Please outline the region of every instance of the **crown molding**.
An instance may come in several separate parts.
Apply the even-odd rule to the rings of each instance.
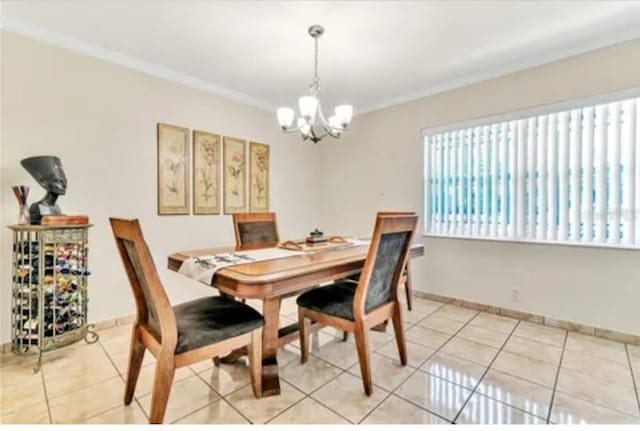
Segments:
[[[114,51],[74,38],[7,16],[1,16],[0,21],[0,28],[9,31],[81,54],[115,64],[169,81],[210,93],[234,101],[263,110],[271,112],[276,111],[276,106],[266,101],[171,69]],[[640,26],[636,21],[629,24],[620,26],[615,30],[596,35],[582,41],[568,43],[558,48],[547,50],[539,54],[525,57],[490,67],[452,79],[445,80],[417,91],[396,96],[378,103],[355,109],[354,116],[360,115],[415,101],[436,94],[550,63],[638,38],[640,38]]]
[[[513,73],[558,61],[582,54],[640,38],[640,26],[638,21],[624,26],[620,26],[614,31],[596,35],[582,41],[569,43],[557,48],[547,50],[537,55],[522,57],[517,60],[507,62],[456,78],[443,81],[415,92],[406,93],[365,107],[357,110],[358,115],[376,111],[411,102],[443,92],[489,80]]]
[[[275,112],[276,107],[270,103],[235,90],[214,84],[208,81],[198,78],[152,63],[95,45],[87,42],[36,26],[8,16],[2,16],[0,23],[0,29],[10,31],[26,37],[40,41],[121,66],[159,78],[203,91],[266,111]]]

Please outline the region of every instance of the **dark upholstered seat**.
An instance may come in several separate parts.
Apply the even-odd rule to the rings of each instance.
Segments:
[[[175,354],[212,344],[250,332],[255,329],[263,326],[264,322],[263,316],[250,306],[228,298],[215,296],[198,299],[177,305],[172,307],[175,315],[178,332],[178,337]]]
[[[353,302],[357,283],[342,281],[327,286],[316,288],[304,293],[297,298],[297,305],[329,315],[338,317],[353,321],[354,320],[353,309]]]
[[[131,286],[137,312],[136,320],[133,324],[125,389],[124,404],[129,405],[133,399],[145,352],[149,351],[156,359],[148,423],[163,423],[165,413],[176,369],[204,360],[209,360],[238,349],[246,349],[249,360],[249,369],[253,393],[259,399],[262,395],[262,363],[261,352],[263,317],[254,309],[230,298],[211,296],[172,306],[161,282],[138,220],[109,218],[118,250]]]
[[[316,322],[319,326],[328,325],[349,333],[354,333],[365,393],[370,396],[373,391],[370,354],[368,345],[369,329],[390,319],[392,320],[402,366],[407,364],[406,343],[404,337],[402,310],[396,294],[408,257],[418,218],[415,214],[402,213],[385,215],[379,212],[377,218],[367,256],[357,282],[342,280],[330,285],[317,288],[304,293],[297,298],[300,335],[301,362],[305,363],[309,356],[311,322]]]
[[[397,261],[401,258],[403,247],[411,233],[404,232],[398,233],[383,234],[376,256],[375,263],[369,284],[365,306],[365,312],[369,312],[375,308],[393,300],[391,283]],[[353,302],[358,281],[344,280],[330,285],[311,290],[301,295],[297,300],[297,304],[302,307],[325,314],[342,318],[353,321]]]

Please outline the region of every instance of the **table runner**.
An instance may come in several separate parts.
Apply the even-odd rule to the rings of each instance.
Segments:
[[[271,260],[313,253],[308,251],[300,251],[285,249],[278,247],[270,247],[261,249],[241,251],[232,253],[222,253],[214,255],[207,255],[186,259],[180,267],[178,273],[210,286],[212,285],[213,277],[218,270],[235,265]],[[354,247],[370,244],[370,239],[351,239],[349,244],[345,247]]]
[[[183,262],[178,272],[183,275],[208,285],[212,284],[213,277],[216,271],[230,266],[289,257],[305,254],[304,252],[281,249],[273,246],[273,248],[268,248],[231,253],[222,253],[214,255],[206,255],[188,259]]]

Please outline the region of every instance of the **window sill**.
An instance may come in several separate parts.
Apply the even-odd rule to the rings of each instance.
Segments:
[[[607,243],[602,244],[596,243],[588,243],[565,241],[542,240],[532,239],[521,239],[490,237],[482,237],[463,235],[424,233],[423,232],[422,237],[427,238],[438,238],[464,240],[500,242],[533,245],[547,245],[567,247],[595,248],[614,249],[630,251],[640,251],[640,245],[611,244]]]

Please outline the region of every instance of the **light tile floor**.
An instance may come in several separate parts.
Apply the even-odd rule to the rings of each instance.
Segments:
[[[386,333],[371,332],[373,380],[376,387],[371,397],[364,396],[353,336],[345,344],[337,331],[327,328],[314,335],[309,363],[300,365],[297,341],[279,351],[282,395],[258,400],[252,396],[246,362],[242,360],[235,364],[213,367],[212,361],[204,361],[176,372],[165,421],[176,423],[244,423],[303,424],[355,423],[378,424],[391,423],[438,424],[442,423],[523,424],[552,423],[640,423],[640,347],[615,342],[427,300],[414,298],[414,311],[405,313],[409,366],[400,366],[391,326]],[[0,423],[147,423],[155,359],[147,355],[138,383],[135,401],[128,407],[122,405],[130,328],[126,325],[100,331],[100,342],[93,345],[79,343],[45,355],[41,374],[33,374],[34,357],[0,356]],[[282,307],[282,320],[287,323],[297,318],[295,304],[291,298]]]

